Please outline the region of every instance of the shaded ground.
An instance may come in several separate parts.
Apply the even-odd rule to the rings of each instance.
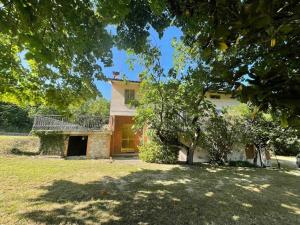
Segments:
[[[216,168],[207,166],[184,166],[148,164],[137,161],[133,164],[126,161],[116,160],[112,162],[104,160],[72,160],[32,158],[25,157],[0,157],[0,224],[154,224],[255,224],[300,224],[300,170],[280,170],[225,167]]]

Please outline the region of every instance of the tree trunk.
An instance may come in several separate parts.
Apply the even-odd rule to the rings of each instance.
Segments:
[[[261,167],[264,167],[264,165],[262,161],[262,159],[261,150],[259,146],[258,150],[260,161]]]
[[[187,159],[186,163],[190,165],[194,164],[193,163],[194,149],[193,148],[189,148],[187,152]]]

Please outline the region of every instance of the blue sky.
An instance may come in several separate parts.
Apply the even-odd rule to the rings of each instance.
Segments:
[[[174,38],[178,39],[182,36],[182,32],[177,28],[173,26],[166,29],[162,38],[160,40],[157,33],[152,29],[150,31],[150,42],[161,50],[161,64],[165,70],[167,70],[172,67],[172,56],[174,51],[171,45],[171,43]],[[128,79],[133,80],[138,80],[138,74],[144,69],[140,65],[136,64],[134,67],[134,70],[130,70],[129,65],[126,64],[128,57],[125,50],[118,50],[117,48],[113,48],[113,67],[103,67],[104,74],[108,77],[112,77],[112,71],[116,71],[120,72],[121,77],[124,73]],[[111,99],[111,86],[109,83],[102,81],[96,81],[96,86],[101,92],[104,97],[109,100]]]

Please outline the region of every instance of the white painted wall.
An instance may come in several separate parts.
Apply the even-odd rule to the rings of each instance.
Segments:
[[[134,89],[135,91],[135,99],[136,97],[138,100],[138,95],[139,83],[120,81],[111,81],[112,87],[112,96],[110,108],[110,115],[130,116],[133,116],[135,113],[135,108],[125,104],[125,89]]]
[[[112,88],[112,96],[110,110],[110,115],[133,116],[135,113],[135,108],[128,105],[125,105],[124,99],[125,93],[125,89],[134,89],[135,91],[135,96],[138,100],[138,91],[140,83],[132,82],[119,81],[115,80],[111,80]],[[231,98],[231,94],[207,92],[206,97],[215,105],[217,109],[221,109],[225,107],[234,106],[240,104],[240,102],[235,99]],[[210,94],[216,94],[220,95],[221,99],[213,99],[209,98]]]

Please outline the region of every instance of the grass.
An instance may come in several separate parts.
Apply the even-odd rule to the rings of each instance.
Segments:
[[[34,136],[1,136],[0,134],[0,154],[5,154],[26,155],[34,155],[38,154],[39,146],[39,138]]]
[[[2,155],[0,159],[0,224],[162,224],[267,224],[300,224],[300,171],[291,169],[274,170],[270,169],[227,167],[193,166],[148,164],[136,161],[80,160],[51,159],[42,157],[34,158],[25,156],[9,157]]]

